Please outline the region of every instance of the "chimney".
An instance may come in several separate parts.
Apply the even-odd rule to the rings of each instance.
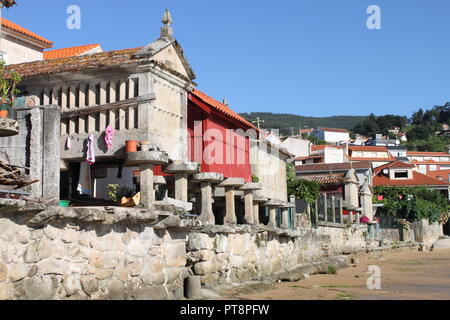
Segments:
[[[225,98],[224,98],[222,103],[227,106],[229,106],[228,100]]]

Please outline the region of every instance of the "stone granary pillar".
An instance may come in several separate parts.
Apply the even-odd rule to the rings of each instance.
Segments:
[[[167,182],[165,177],[163,176],[154,176],[153,182],[155,187],[166,185],[167,185]]]
[[[141,151],[130,153],[126,153],[125,159],[126,165],[131,166],[139,165],[140,172],[140,176],[141,196],[140,205],[147,208],[155,201],[154,178],[153,170],[155,165],[166,165],[168,162],[168,154],[164,152],[158,151],[150,151],[147,144],[141,144]]]
[[[295,208],[295,204],[293,203],[289,203],[282,207],[282,219],[281,228],[286,229],[290,228],[289,227],[289,209],[291,208]]]
[[[192,182],[196,183],[200,183],[201,195],[201,203],[200,205],[201,209],[201,213],[197,219],[202,222],[208,224],[215,225],[215,219],[212,206],[213,200],[212,188],[212,184],[217,184],[224,180],[223,174],[207,172],[202,173],[194,174],[192,178]]]
[[[282,201],[278,200],[270,200],[263,205],[269,207],[269,220],[268,227],[275,228],[276,226],[276,209],[284,206],[286,204]]]
[[[254,210],[253,191],[261,190],[262,188],[261,184],[257,183],[246,183],[245,185],[240,188],[240,190],[244,191],[245,216],[245,223],[250,224],[254,224]]]
[[[217,186],[225,188],[226,213],[224,220],[224,224],[237,224],[237,218],[235,208],[235,189],[241,187],[245,184],[245,180],[242,178],[227,178]]]
[[[373,194],[369,185],[366,181],[360,190],[361,202],[361,203],[363,215],[370,219],[371,222],[373,219],[374,214],[373,205]]]
[[[186,202],[188,202],[188,177],[189,175],[198,173],[200,170],[200,164],[195,162],[183,161],[175,161],[169,165],[163,172],[174,175],[175,183],[175,199]]]
[[[255,226],[260,224],[259,215],[260,204],[265,203],[268,201],[268,198],[267,198],[257,195],[253,197],[253,201],[254,221]]]

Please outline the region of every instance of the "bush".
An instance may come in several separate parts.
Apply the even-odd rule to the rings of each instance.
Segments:
[[[429,221],[430,223],[443,221],[450,209],[450,204],[446,196],[443,195],[440,191],[429,189],[425,187],[406,188],[381,186],[375,188],[374,194],[384,196],[384,210],[387,214],[401,218],[411,222],[415,221],[419,221],[424,219]]]

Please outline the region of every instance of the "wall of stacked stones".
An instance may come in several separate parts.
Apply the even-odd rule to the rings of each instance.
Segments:
[[[158,222],[138,223],[127,220],[106,224],[108,213],[102,210],[84,219],[70,219],[71,211],[56,210],[67,215],[63,218],[51,220],[38,226],[26,222],[38,220],[22,220],[21,214],[7,214],[0,211],[0,299],[177,299],[183,297],[184,279],[190,274],[200,275],[203,285],[211,287],[220,284],[240,283],[253,280],[277,279],[277,275],[293,270],[306,263],[318,261],[322,258],[365,249],[368,244],[365,238],[367,229],[364,225],[344,228],[321,226],[317,229],[288,230],[246,226],[240,226],[233,228],[221,226],[206,227],[192,226],[181,227],[182,223],[176,217],[174,227],[158,226]],[[40,214],[36,217],[44,219],[47,215]]]
[[[320,260],[320,258],[363,250],[367,248],[366,236],[367,226],[345,228],[321,227],[317,230],[313,229],[306,229],[298,230],[298,234],[292,235],[281,235],[272,231],[254,232],[208,233],[192,232],[188,234],[187,251],[187,265],[192,268],[195,275],[201,276],[202,284],[208,286],[236,283],[256,280],[275,279],[277,275],[287,271],[294,270],[303,264]]]
[[[416,242],[422,242],[429,246],[436,242],[443,234],[443,225],[437,222],[433,223],[429,223],[426,219],[421,221],[413,222],[411,225],[411,229],[414,230],[415,238]]]
[[[156,230],[148,225],[137,225],[118,224],[111,226],[106,225],[54,223],[38,228],[31,228],[11,218],[0,215],[0,300],[9,299],[166,299],[181,298],[183,294],[183,280],[186,275],[186,232],[171,232],[167,230]]]

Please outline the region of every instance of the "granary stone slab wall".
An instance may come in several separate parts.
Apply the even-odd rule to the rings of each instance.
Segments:
[[[252,174],[258,177],[263,189],[258,191],[257,194],[270,199],[274,199],[284,201],[288,201],[287,190],[286,169],[286,155],[282,154],[277,148],[272,148],[266,143],[259,141],[251,141],[251,148],[250,157],[252,168]]]
[[[59,179],[60,154],[59,141],[60,133],[59,129],[60,117],[60,109],[56,106],[46,106],[17,110],[16,116],[20,126],[19,135],[0,139],[0,157],[13,165],[23,168],[27,167],[30,170],[23,172],[30,175],[31,179],[40,180],[36,183],[24,189],[34,197],[48,200],[59,201]]]
[[[206,286],[213,286],[219,284],[227,284],[266,279],[276,279],[277,275],[299,268],[302,264],[313,262],[324,257],[359,251],[369,247],[365,237],[367,230],[367,226],[358,226],[346,228],[339,228],[322,226],[318,230],[308,229],[285,231],[279,229],[253,228],[248,227],[224,228],[200,232],[195,231],[189,232],[187,246],[188,266],[192,268],[194,274],[201,276],[202,284]]]
[[[439,238],[439,237],[443,236],[443,225],[437,222],[433,223],[429,223],[426,219],[421,221],[411,223],[411,229],[414,230],[415,238],[416,241],[425,243],[428,246],[430,246],[436,242]]]
[[[67,219],[56,218],[45,224],[49,216],[41,215],[39,220],[27,220],[21,210],[12,213],[3,209],[9,206],[4,205],[0,214],[0,300],[9,299],[175,299],[183,297],[183,280],[186,275],[186,231],[178,230],[170,230],[153,222],[138,222],[124,217],[125,212],[115,214],[124,220],[111,224],[107,223],[108,219],[113,222],[121,219],[109,217],[106,210],[86,213],[85,217],[81,211],[76,215],[72,212],[67,212]],[[137,212],[134,219],[142,219],[148,221],[155,219],[160,222],[171,216],[166,211],[165,218],[154,211],[151,215],[146,216]],[[31,208],[26,215],[31,214]]]

